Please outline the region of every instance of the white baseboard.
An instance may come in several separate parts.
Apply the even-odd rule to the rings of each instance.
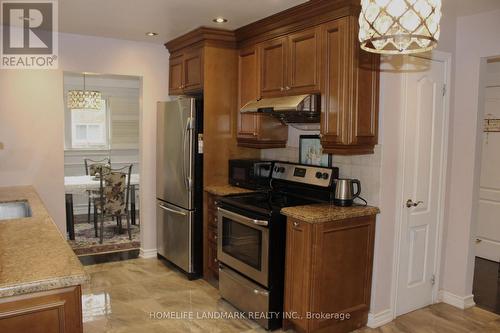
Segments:
[[[438,295],[438,299],[439,301],[453,306],[462,309],[466,309],[475,306],[475,303],[472,294],[464,297],[456,295],[450,292],[442,290],[440,290]]]
[[[145,249],[141,248],[140,250],[139,257],[142,258],[146,259],[153,258],[157,258],[157,249]]]
[[[394,319],[393,314],[391,309],[386,309],[386,310],[376,313],[371,313],[371,311],[368,315],[368,319],[367,326],[370,328],[377,328],[386,324],[390,322]]]

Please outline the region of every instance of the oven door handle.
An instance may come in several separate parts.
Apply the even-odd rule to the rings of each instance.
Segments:
[[[228,216],[233,218],[237,221],[242,221],[249,222],[252,224],[260,226],[265,226],[267,227],[269,223],[267,220],[264,220],[252,219],[242,215],[217,207],[217,210],[221,213]]]

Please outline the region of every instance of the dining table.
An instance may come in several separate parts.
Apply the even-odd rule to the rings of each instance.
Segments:
[[[65,176],[64,179],[65,192],[66,208],[66,221],[68,236],[70,240],[75,240],[73,195],[88,195],[88,191],[100,190],[100,180],[91,175],[83,175],[81,176]],[[135,195],[136,189],[139,185],[139,174],[130,174],[130,205],[131,221],[134,226],[136,223],[136,200]]]

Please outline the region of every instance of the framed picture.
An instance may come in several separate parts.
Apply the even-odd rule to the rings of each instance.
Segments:
[[[310,165],[325,166],[332,166],[332,154],[324,154],[321,144],[319,135],[300,135],[299,142],[299,163],[304,164]]]

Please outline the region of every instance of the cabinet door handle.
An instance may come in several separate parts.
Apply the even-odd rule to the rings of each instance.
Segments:
[[[284,87],[280,87],[280,91],[284,91]]]
[[[294,220],[293,225],[295,227],[297,227],[301,224],[299,222],[295,221]]]
[[[288,86],[286,86],[286,90],[289,90],[292,89]]]

